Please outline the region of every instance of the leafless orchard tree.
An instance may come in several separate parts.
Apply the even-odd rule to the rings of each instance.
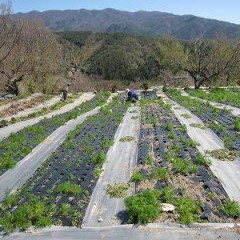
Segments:
[[[13,20],[10,18],[11,8],[11,4],[2,4],[0,7],[1,14],[0,45],[0,74],[4,77],[6,90],[8,92],[19,94],[19,83],[24,81],[29,76],[44,76],[45,74],[55,70],[59,61],[61,50],[55,35],[46,28],[42,22],[30,20]]]

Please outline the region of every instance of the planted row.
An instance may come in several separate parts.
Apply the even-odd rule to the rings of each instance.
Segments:
[[[222,139],[226,148],[233,152],[236,151],[238,155],[240,152],[240,140],[239,136],[240,126],[240,117],[235,117],[228,111],[223,109],[219,109],[214,107],[207,103],[203,103],[199,101],[194,99],[190,99],[190,98],[186,96],[182,96],[178,90],[172,89],[168,89],[166,93],[168,96],[183,106],[187,108],[201,119],[207,127],[211,128],[220,139]]]
[[[170,110],[168,105],[159,102],[142,107],[142,122],[140,136],[140,142],[138,158],[138,165],[131,179],[135,184],[136,195],[130,197],[125,200],[126,205],[130,222],[144,224],[150,222],[167,222],[189,224],[196,222],[233,222],[235,218],[239,218],[240,214],[240,206],[236,203],[229,200],[226,193],[218,180],[207,167],[211,163],[197,151],[196,146],[197,144],[188,137],[186,127],[181,125]],[[168,210],[171,212],[162,212],[165,203],[175,206],[175,210]]]
[[[225,104],[237,107],[239,108],[240,106],[240,93],[234,92],[229,91],[228,89],[220,88],[210,88],[208,92],[204,91],[201,89],[194,90],[192,89],[187,89],[186,91],[189,95],[207,100]]]
[[[0,142],[0,175],[10,168],[14,167],[16,163],[32,151],[32,149],[40,143],[48,136],[59,127],[69,120],[74,119],[80,115],[92,109],[105,103],[110,94],[107,93],[99,93],[92,99],[83,103],[79,106],[68,112],[60,115],[54,116],[48,119],[44,119],[38,123],[32,126],[27,127],[16,133],[12,133],[9,137],[5,139]]]
[[[104,163],[108,149],[112,145],[115,133],[120,123],[127,108],[126,104],[119,103],[118,99],[114,99],[112,103],[105,107],[95,116],[89,117],[85,122],[69,133],[66,141],[57,149],[55,153],[40,166],[34,174],[27,182],[24,187],[15,194],[8,197],[1,206],[2,214],[0,222],[6,232],[11,231],[16,228],[23,229],[32,226],[41,227],[49,225],[80,226],[82,220],[93,189],[98,177],[102,170],[102,164]]]

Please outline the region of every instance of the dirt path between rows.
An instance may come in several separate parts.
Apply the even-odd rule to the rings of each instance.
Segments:
[[[41,93],[37,93],[33,94],[30,96],[26,98],[16,100],[10,99],[5,101],[10,101],[8,103],[4,103],[0,102],[0,112],[10,107],[14,104],[23,102],[27,102],[35,98],[44,95]],[[4,101],[6,100],[2,100]]]
[[[207,103],[207,101],[210,105],[220,109],[226,109],[230,111],[232,115],[239,117],[240,117],[240,108],[238,108],[228,105],[220,103],[209,101],[199,98],[191,96],[186,92],[186,91],[182,90],[180,91],[182,96],[187,96],[192,99],[195,99],[204,103]]]
[[[177,103],[168,98],[162,91],[159,95],[164,102],[172,104],[172,109],[175,115],[181,123],[186,125],[188,132],[187,132],[190,138],[195,141],[199,144],[198,148],[199,152],[205,155],[207,150],[211,151],[216,149],[220,149],[224,148],[224,144],[212,130],[208,128],[202,129],[190,126],[190,124],[194,123],[204,125],[202,121],[188,110]],[[240,158],[239,156],[233,161],[221,161],[215,158],[209,157],[212,162],[210,168],[215,175],[219,179],[228,195],[232,200],[240,201],[240,186],[239,182],[240,176]],[[182,116],[183,114],[187,114],[192,117],[187,119]]]
[[[37,112],[44,108],[47,108],[55,104],[60,101],[60,97],[53,97],[53,98],[44,102],[40,103],[36,106],[29,108],[23,110],[18,112],[19,113],[15,114],[0,118],[0,121],[5,120],[5,121],[9,121],[13,118],[25,117],[29,115],[30,114]]]
[[[7,137],[12,133],[13,133],[17,132],[25,127],[33,125],[37,123],[43,119],[44,118],[50,118],[53,116],[62,114],[72,110],[74,108],[79,105],[85,101],[89,100],[94,97],[94,94],[92,93],[83,93],[81,96],[72,103],[68,104],[64,106],[60,109],[53,111],[45,115],[27,120],[25,121],[18,122],[16,123],[0,129],[0,140],[1,140]]]
[[[115,215],[117,215],[125,210],[124,198],[111,198],[107,195],[106,190],[108,184],[123,183],[128,183],[130,179],[134,167],[137,163],[138,145],[139,134],[140,128],[140,107],[130,107],[127,112],[122,123],[120,124],[117,132],[115,136],[115,140],[113,145],[108,152],[106,161],[103,167],[104,171],[100,177],[95,187],[83,221],[82,228],[89,227],[99,227],[106,226],[119,225],[122,221]],[[121,142],[120,139],[127,136],[131,136],[135,139],[133,141],[125,142]],[[133,186],[129,186],[129,194],[132,194],[133,190]]]

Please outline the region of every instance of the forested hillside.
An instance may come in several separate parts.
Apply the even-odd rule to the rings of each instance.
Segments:
[[[107,80],[134,81],[159,80],[157,81],[165,82],[179,74],[187,74],[192,78],[196,88],[200,87],[203,83],[210,84],[224,84],[238,81],[240,57],[240,45],[238,42],[225,39],[211,40],[184,41],[166,37],[164,38],[153,38],[137,36],[121,33],[112,33],[70,32],[57,33],[61,38],[73,43],[79,52],[73,60],[78,68],[84,73],[88,75],[97,75]]]
[[[51,93],[60,91],[63,86],[70,82],[74,91],[88,91],[96,89],[109,90],[113,84],[122,84],[123,88],[135,82],[138,86],[152,80],[160,84],[170,84],[176,80],[184,84],[188,80],[198,88],[203,84],[210,85],[214,84],[221,85],[239,83],[240,67],[240,44],[238,39],[231,39],[224,36],[214,39],[182,40],[168,36],[158,37],[144,36],[121,32],[113,33],[106,32],[76,31],[51,32],[41,21],[25,19],[12,19],[10,5],[0,5],[0,39],[1,43],[0,52],[0,91],[16,94],[31,93],[37,91]],[[143,21],[140,26],[145,26]]]

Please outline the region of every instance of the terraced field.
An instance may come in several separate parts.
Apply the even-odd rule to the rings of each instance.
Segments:
[[[53,225],[60,226],[94,227],[152,223],[159,224],[182,224],[190,227],[193,223],[204,224],[234,224],[240,222],[240,188],[237,182],[240,177],[240,151],[239,118],[226,109],[219,109],[209,104],[182,95],[180,91],[173,89],[141,92],[141,101],[133,104],[124,102],[123,93],[109,98],[109,94],[100,93],[68,112],[39,122],[14,133],[0,142],[0,181],[2,201],[0,208],[0,222],[3,233],[9,233],[17,229],[24,230],[32,226],[40,228]],[[34,160],[36,156],[36,149],[44,142],[51,145],[55,140],[48,139],[50,135],[65,128],[63,137],[59,137],[58,144],[49,151],[45,145],[41,146],[41,151],[48,152],[33,168],[29,168],[30,173],[24,178],[20,173],[21,165],[28,167]],[[226,180],[225,175],[220,171],[224,168],[221,164],[228,164],[228,170],[232,177]],[[20,184],[15,183],[4,188],[5,183],[16,179],[15,173],[18,169]],[[79,120],[84,114],[88,114],[83,119]],[[115,176],[109,175],[112,170]],[[101,192],[101,197],[95,193]]]

